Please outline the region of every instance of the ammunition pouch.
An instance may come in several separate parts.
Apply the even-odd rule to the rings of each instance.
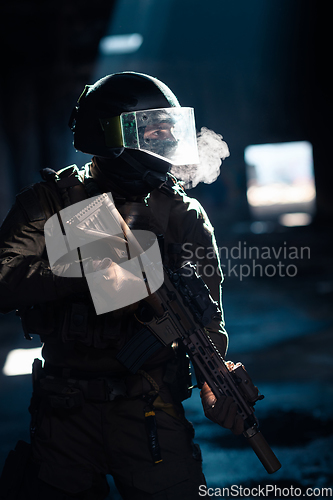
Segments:
[[[89,320],[91,315],[89,312],[89,304],[82,302],[71,302],[66,304],[62,314],[61,331],[60,333],[62,342],[77,341],[89,346],[93,344],[93,326]]]
[[[61,312],[61,323],[59,326],[59,338],[64,342],[79,342],[89,347],[93,347],[99,349],[111,348],[116,346],[122,335],[122,314],[116,315],[112,312],[96,316],[94,307],[89,299],[67,302]]]
[[[40,336],[42,341],[44,337],[48,337],[54,335],[56,331],[54,306],[51,302],[46,302],[22,309],[17,310],[17,315],[21,318],[23,330],[26,338],[29,338],[30,334],[36,334]]]
[[[83,393],[78,387],[74,387],[70,384],[69,384],[64,380],[59,380],[47,377],[40,381],[40,396],[46,397],[48,403],[52,408],[57,409],[70,410],[82,407],[83,403]]]
[[[103,402],[112,401],[117,398],[126,396],[126,388],[124,380],[106,377],[88,380],[63,379],[51,376],[47,376],[40,380],[40,395],[46,397],[48,402],[52,408],[68,410],[81,407],[85,401],[96,402]]]
[[[80,296],[73,300],[41,303],[34,306],[18,310],[17,313],[21,319],[26,338],[29,338],[30,334],[36,334],[40,336],[42,342],[55,340],[65,342],[78,342],[101,349],[114,346],[117,343],[121,336],[120,326],[121,322],[121,315],[115,316],[112,312],[100,316],[96,316],[94,308],[89,298]]]
[[[33,370],[34,382],[34,392],[33,397],[40,401],[41,399],[45,402],[52,408],[57,409],[70,410],[82,407],[84,401],[97,402],[103,402],[112,401],[117,398],[127,396],[125,380],[120,378],[113,377],[92,372],[76,372],[69,369],[52,366],[45,364],[44,368],[38,370],[37,378]]]

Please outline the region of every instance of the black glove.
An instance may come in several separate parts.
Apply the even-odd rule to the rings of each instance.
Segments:
[[[207,418],[223,427],[231,430],[236,435],[241,434],[244,430],[244,422],[242,417],[237,412],[237,405],[232,397],[222,395],[217,400],[207,383],[204,383],[200,395],[205,415]]]

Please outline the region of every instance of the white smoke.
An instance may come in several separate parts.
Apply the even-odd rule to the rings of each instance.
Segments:
[[[199,164],[191,165],[172,166],[171,173],[184,182],[185,188],[190,189],[195,187],[198,183],[203,182],[207,184],[211,184],[217,179],[220,174],[220,167],[224,159],[230,155],[228,146],[226,142],[222,140],[222,136],[209,129],[202,127],[200,132],[197,134],[197,138],[199,158]]]

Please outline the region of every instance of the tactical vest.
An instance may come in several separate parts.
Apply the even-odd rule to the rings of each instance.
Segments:
[[[57,352],[56,344],[64,350],[74,352],[81,345],[79,349],[89,348],[119,350],[137,332],[139,327],[138,322],[134,320],[134,311],[131,306],[112,312],[100,315],[96,315],[90,295],[88,293],[77,295],[67,300],[38,304],[19,312],[25,333],[27,337],[31,334],[38,334],[45,344],[44,355],[50,353],[51,357]],[[128,201],[114,195],[115,205],[130,229],[145,229],[153,232],[157,236],[160,246],[163,261],[170,266],[176,262],[181,250],[181,243],[168,243],[164,237],[169,221],[169,214],[175,193],[182,191],[182,187],[171,175],[168,183],[151,194],[153,209],[146,202]],[[60,204],[63,208],[98,194],[95,186],[74,164],[58,172],[48,169],[42,170],[42,176],[47,185],[55,185],[59,194]],[[36,197],[36,189],[42,189],[42,182],[29,189],[18,200],[30,218],[35,217],[47,212],[46,207],[41,206]]]

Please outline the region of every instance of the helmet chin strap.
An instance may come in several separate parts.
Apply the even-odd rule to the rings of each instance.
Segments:
[[[125,150],[121,155],[121,158],[132,167],[137,171],[143,174],[142,179],[144,181],[148,184],[154,189],[159,188],[166,182],[167,178],[167,172],[163,173],[162,172],[152,171],[147,167],[142,164],[134,158]]]

